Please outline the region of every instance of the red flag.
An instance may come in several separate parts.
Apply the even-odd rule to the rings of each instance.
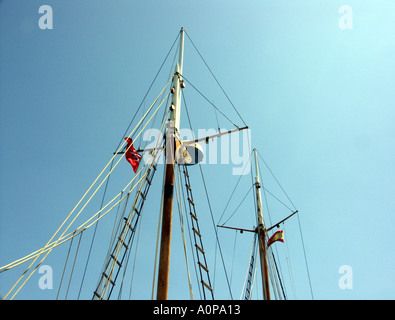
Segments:
[[[125,152],[125,156],[126,160],[130,163],[134,172],[136,173],[138,167],[140,162],[141,156],[142,155],[138,154],[136,150],[133,146],[133,140],[127,137],[125,138],[124,138],[127,142],[127,151]]]

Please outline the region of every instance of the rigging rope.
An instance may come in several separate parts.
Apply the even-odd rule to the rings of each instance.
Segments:
[[[162,63],[157,72],[149,87],[142,100],[127,128],[121,138],[116,150],[118,149],[123,140],[123,138],[127,133],[130,127],[137,115],[147,96],[156,80],[164,65],[179,36],[179,32]],[[78,297],[79,298],[84,280],[85,279],[85,275],[90,257],[93,244],[95,237],[97,226],[96,224],[92,239],[90,248],[87,259],[83,276]],[[103,196],[102,201],[101,207],[102,207],[107,188],[107,187],[109,180],[108,178],[106,185]],[[171,78],[171,71],[168,77],[169,78]],[[175,57],[174,56],[173,63],[174,64]],[[111,166],[110,171],[112,168],[112,163]],[[172,69],[173,65],[172,65],[171,69]]]
[[[208,194],[207,188],[204,177],[203,173],[200,162],[199,165],[199,167],[203,183],[205,192],[209,207],[212,223],[216,237],[220,254],[221,257],[224,270],[229,291],[231,296],[232,301],[233,299],[231,288],[228,277],[226,269],[225,264],[223,257],[221,246],[219,240],[215,222]]]
[[[127,254],[128,249],[131,243],[134,239],[136,227],[140,217],[142,208],[155,171],[156,171],[156,166],[155,168],[156,161],[163,151],[162,148],[159,153],[154,155],[154,160],[151,164],[146,163],[143,167],[149,167],[141,178],[145,178],[140,184],[139,189],[136,193],[136,196],[131,210],[128,216],[124,217],[125,221],[122,230],[117,238],[117,242],[110,255],[111,259],[107,259],[101,278],[93,297],[99,297],[99,299],[105,298],[107,293],[107,299],[109,298],[112,292],[123,262]],[[117,261],[123,247],[125,248],[121,261]],[[114,279],[111,278],[117,264],[119,266]],[[141,191],[145,185],[144,192]],[[150,171],[153,167],[154,171]],[[112,261],[110,267],[110,260]],[[135,207],[138,205],[138,209]],[[103,280],[105,276],[106,280]],[[134,214],[136,211],[137,215]],[[110,289],[110,284],[112,285]]]
[[[296,291],[295,286],[294,280],[291,263],[291,260],[289,252],[288,242],[285,242],[287,253],[286,260],[287,262],[287,266],[290,277],[291,284],[292,290],[294,297],[294,299],[297,299]]]
[[[93,247],[93,245],[97,231],[98,223],[94,225],[95,226],[89,250],[87,257],[83,274],[77,299],[79,300],[81,292],[85,278],[86,273],[88,265]],[[103,206],[104,201],[108,186],[110,178],[110,176],[109,176],[106,182],[106,183],[103,194],[101,203],[100,208],[100,210]],[[111,163],[109,171],[110,169],[110,172],[113,166],[114,158]]]
[[[211,206],[205,181],[201,165],[201,163],[198,163],[203,183],[206,196],[208,203],[210,213],[215,235],[216,236],[216,240],[220,254],[225,275],[228,287],[231,297],[232,300],[233,298],[231,288],[224,260],[221,246],[219,240],[218,234],[216,226],[214,219],[213,212]],[[191,129],[192,129],[192,126],[186,102],[184,97],[184,99],[186,112],[188,121]]]
[[[263,158],[258,150],[257,149],[258,155],[264,163],[267,169],[268,169],[272,176],[275,180],[283,192],[294,208],[294,210],[297,210],[296,207],[280,183],[270,168],[267,164],[265,160]],[[293,210],[291,209],[290,209],[291,211]]]
[[[246,198],[251,191],[253,189],[254,185],[252,185],[243,198],[237,207],[230,216],[222,225],[224,225],[230,220],[240,207],[243,203]]]
[[[73,237],[72,239],[69,246],[68,252],[66,258],[65,264],[63,270],[61,278],[60,283],[57,294],[56,299],[57,301],[59,296],[59,295],[62,285],[63,279],[65,272],[68,261],[68,260],[72,246],[73,242]]]
[[[269,247],[267,251],[267,256],[269,272],[270,279],[272,286],[276,299],[282,300],[280,288],[279,283],[280,276],[277,272],[276,274],[274,255],[272,253],[271,247]]]
[[[119,231],[121,227],[126,210],[129,203],[130,196],[129,192],[126,197],[121,215],[118,217],[119,210],[121,203],[119,203],[116,217],[115,217],[112,231],[110,239],[110,243],[106,254],[105,260],[106,262],[111,253],[111,249],[115,241],[115,236]],[[106,268],[105,267],[105,264],[104,262],[102,269]],[[121,192],[121,199],[123,196],[123,192]]]
[[[88,225],[84,226],[89,222],[96,216],[109,206],[120,194],[126,190],[136,178],[137,173],[133,178],[125,187],[122,191],[118,194],[105,206],[86,221],[73,231],[67,234],[62,236],[56,241],[50,243],[46,246],[32,253],[5,266],[3,266],[1,272],[4,272],[38,256],[42,253],[49,251],[63,243],[68,241],[78,235],[85,230],[89,228],[102,218],[108,213],[126,197],[132,192],[134,188],[142,179],[145,175],[136,183],[130,191],[117,202],[112,206],[102,215]]]
[[[239,177],[233,190],[230,196],[226,205],[220,218],[218,221],[218,225],[219,224],[223,217],[228,206],[230,202],[233,197],[234,192],[236,191],[237,187],[240,182],[241,179],[244,174],[244,170],[248,167],[246,166],[252,162],[250,162],[251,156],[251,152],[250,155],[249,159],[246,163],[245,167],[244,167],[241,175],[239,175]],[[226,222],[222,224],[223,226]],[[254,185],[252,182],[252,186]],[[255,197],[254,198],[255,200]]]
[[[182,74],[182,78],[190,84],[192,88],[194,88],[203,98],[219,112],[233,125],[237,128],[239,129],[240,127],[238,126],[227,116],[216,106],[198,89],[183,75]]]
[[[170,112],[170,108],[167,108],[162,118],[162,122],[160,127],[158,136],[156,137],[155,144],[154,144],[156,149],[159,145],[160,139],[163,135],[165,128],[166,121],[168,113]],[[131,299],[132,290],[132,286],[136,261],[137,251],[137,247],[139,242],[139,238],[141,229],[141,224],[140,222],[138,236],[137,240],[135,256],[133,266],[132,276],[131,280],[131,284],[129,292],[129,299]],[[164,150],[166,148],[163,148],[161,152],[157,158],[157,161],[155,161],[156,163],[159,159],[161,154]],[[163,195],[162,193],[161,204],[162,207]],[[159,239],[159,228],[158,230],[158,241]],[[160,223],[159,221],[159,225],[160,227]],[[155,261],[155,265],[156,267],[156,263]],[[125,271],[126,273],[126,269],[125,267]],[[158,247],[157,248],[156,250],[158,250]],[[153,295],[152,298],[153,300]],[[157,245],[158,246],[158,242]]]
[[[176,195],[179,212],[180,225],[183,242],[184,252],[185,256],[187,273],[188,281],[190,296],[191,300],[193,300],[193,293],[191,279],[190,275],[188,259],[186,242],[185,238],[185,234],[184,223],[182,206],[181,197],[181,188],[180,169],[180,165],[177,165]]]
[[[217,83],[228,100],[240,118],[244,124],[246,126],[247,126],[245,122],[236,108],[217,79],[205,60],[196,46],[193,42],[188,33],[185,31],[186,34],[189,39],[199,55],[206,66]]]
[[[81,232],[75,255],[73,264],[70,276],[68,287],[66,293],[65,299],[67,300],[67,298],[71,282],[74,271],[75,265],[79,250],[80,244],[82,237],[83,233]]]
[[[230,279],[230,285],[232,285],[233,273],[234,261],[236,249],[237,234],[238,232],[239,231],[235,230],[235,236],[233,249],[232,260],[231,272]]]
[[[152,87],[156,80],[166,61],[176,42],[180,35],[180,33],[179,32],[176,38],[170,48],[160,67],[157,72],[149,87],[142,100],[137,110],[129,124],[129,125],[122,136],[122,137],[118,146],[116,149],[118,150],[119,146],[120,146],[124,136],[125,136],[134,120],[138,113]],[[171,78],[171,70],[168,78],[172,79]],[[175,57],[173,60],[173,65],[174,63]],[[115,151],[114,155],[116,153]],[[104,194],[103,197],[104,199]],[[93,243],[93,238],[92,241]],[[82,283],[81,286],[82,288]]]
[[[274,266],[278,276],[279,284],[280,284],[282,293],[285,300],[286,300],[286,295],[285,290],[283,286],[282,279],[280,275],[279,269],[278,269],[276,260],[274,255],[273,250],[271,250],[273,262],[274,262]]]
[[[95,230],[92,241],[87,262],[88,262],[96,232],[97,222],[122,201],[129,196],[130,192],[134,189],[145,175],[144,174],[141,178],[125,196],[121,195],[121,199],[104,214],[100,216],[100,213],[116,199],[111,200],[104,208],[103,205],[104,199],[108,183],[111,172],[115,169],[120,160],[112,167],[114,158],[120,149],[119,148],[110,161],[88,189],[80,200],[47,243],[45,246],[29,256],[29,259],[25,260],[19,260],[19,264],[27,261],[35,257],[35,259],[18,280],[4,298],[7,297],[35,262],[38,257],[46,252],[47,253],[11,298],[12,300],[15,296],[39,266],[53,249],[62,243],[71,239],[73,241],[74,237],[80,234],[80,237],[74,261],[72,272],[71,272],[69,285],[67,289],[66,298],[67,296],[71,281],[82,235],[85,230],[95,224]],[[72,233],[65,234],[88,204],[96,193],[101,187],[105,180],[106,181],[106,185],[102,201],[100,210]],[[108,173],[85,204],[70,223],[56,241],[52,241],[68,220],[90,191],[102,175],[111,162],[111,166]],[[146,94],[135,115],[129,125],[126,131],[128,131],[136,115],[157,77],[174,45],[177,40],[176,39],[173,44]],[[195,48],[218,84],[239,116],[241,120],[245,123],[235,107],[207,64],[194,44],[193,45]],[[148,110],[129,136],[130,137],[141,124],[156,102],[159,97],[158,97]],[[134,140],[136,140],[158,110],[162,104],[164,99],[151,117]],[[201,167],[200,169],[206,193],[207,199],[209,201],[206,185],[205,185],[203,173]],[[213,104],[212,104],[216,110],[217,110],[222,114],[234,125],[238,128],[240,128],[228,118]],[[93,219],[97,214],[99,217],[86,227],[81,228],[86,224]],[[214,220],[210,202],[209,203],[210,210],[214,226]],[[218,245],[219,243],[217,232],[215,232],[216,234]],[[170,80],[162,91],[160,95],[167,86]],[[127,185],[129,186],[132,183],[134,179]],[[187,36],[193,43],[188,34]],[[0,272],[4,271],[2,267]],[[76,231],[82,228],[79,232]],[[224,265],[225,272],[226,274],[226,269]],[[125,141],[122,146],[125,144]],[[232,296],[231,290],[230,293]],[[199,93],[199,91],[195,88]],[[222,258],[222,251],[221,256]]]
[[[312,291],[312,286],[307,258],[304,242],[302,229],[301,226],[299,214],[297,214],[298,223],[301,239],[304,256],[305,263],[308,279],[310,290],[311,295],[313,300],[314,300],[313,289]],[[296,211],[296,207],[286,192],[269,167],[266,163],[265,161],[258,151],[258,154],[271,174],[278,184],[283,192],[290,202]],[[286,208],[290,209],[291,211],[293,210],[288,207]],[[272,195],[267,189],[265,190],[267,191]]]
[[[195,273],[195,277],[196,281],[200,299],[202,299],[202,290],[198,280],[199,278],[198,272],[197,268],[198,264],[196,261],[195,256],[196,255],[192,254],[193,264]],[[193,252],[195,248],[194,249],[192,238],[193,240],[193,236],[191,234],[192,227],[190,224],[188,217],[186,219],[187,223],[189,239],[190,249],[191,247],[191,252]],[[180,189],[183,191],[181,193],[185,209],[187,207],[186,200],[187,196],[185,194],[184,189]]]
[[[96,183],[97,181],[115,157],[116,154],[114,154],[110,161],[109,161],[105,167],[91,185],[77,204],[62,223],[47,243],[41,250],[37,256],[34,260],[9,291],[4,297],[5,300],[7,297],[21,280],[32,266],[38,258],[49,245],[52,240],[71,216],[75,210]],[[71,222],[63,232],[59,238],[55,242],[55,246],[59,241],[59,240],[66,232],[74,222],[102,185],[120,161],[121,157],[115,165],[106,176],[87,201]],[[12,300],[15,296],[33,274],[38,267],[44,260],[52,249],[49,250],[49,251],[39,263],[33,270],[27,278],[16,291],[11,298]],[[169,84],[171,80],[170,78],[169,80],[157,98],[147,111],[143,118],[142,118],[138,124],[139,125],[144,119],[148,114],[156,103],[159,97]],[[145,125],[141,130],[135,139],[139,136],[149,122],[159,109],[163,103],[164,98],[151,117]],[[128,137],[132,136],[135,130],[134,129]],[[169,95],[170,91],[166,94]],[[126,142],[125,140],[122,147]],[[130,145],[128,149],[131,147]]]
[[[119,147],[123,141],[123,137],[126,135],[129,130],[129,129],[137,115],[147,96],[152,87],[156,80],[166,61],[169,55],[180,35],[180,33],[178,33],[178,34],[172,45],[162,63],[160,67],[150,85],[137,110],[129,124],[127,128],[122,136],[120,141],[116,149],[117,151],[119,148]],[[168,77],[171,79],[171,76]]]
[[[131,282],[129,292],[129,300],[131,300],[132,288],[134,276],[135,267],[136,263],[137,252],[140,236],[141,227],[142,223],[139,224],[139,229],[137,237],[136,249],[135,253],[133,266],[131,278]],[[124,276],[125,276],[126,271],[126,267],[125,269]],[[129,256],[127,260],[128,262],[129,258]],[[130,256],[130,253],[129,254]]]
[[[251,298],[256,271],[256,259],[258,247],[257,245],[258,243],[258,234],[254,232],[253,242],[251,250],[249,266],[248,267],[242,293],[240,298],[241,300],[244,293],[244,299],[246,300],[250,300]]]
[[[199,220],[197,214],[193,196],[192,189],[190,183],[190,178],[187,167],[189,166],[184,165],[184,170],[183,170],[189,210],[190,214],[191,223],[193,234],[194,244],[196,256],[197,264],[199,268],[200,281],[204,298],[206,300],[206,289],[208,289],[211,295],[212,299],[214,299],[213,289],[211,283],[207,261],[203,244],[201,232],[199,225]]]
[[[132,289],[134,274],[134,270],[137,255],[141,229],[143,213],[144,207],[142,207],[140,211],[141,219],[140,217],[140,222],[138,226],[138,231],[137,235],[136,248],[135,250],[134,261],[131,276],[131,281],[129,293],[129,297],[131,294]],[[118,300],[120,300],[122,295],[123,289],[123,285],[127,269],[129,265],[130,257],[132,250],[130,249],[127,254],[126,261],[123,273],[119,292],[118,293]],[[134,240],[134,236],[133,234],[133,238]]]
[[[313,301],[314,299],[314,298],[311,281],[309,269],[307,259],[305,248],[302,231],[300,221],[299,214],[297,214],[298,222],[300,233],[302,244],[304,255],[306,268],[307,270],[308,279],[309,281],[310,291]]]

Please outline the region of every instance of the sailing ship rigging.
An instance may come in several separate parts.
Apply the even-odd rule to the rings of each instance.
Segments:
[[[264,209],[262,193],[267,191],[262,184],[258,162],[259,156],[257,149],[250,150],[248,165],[255,168],[251,188],[254,192],[254,206],[256,225],[249,229],[244,226],[230,226],[215,220],[210,200],[207,207],[210,215],[206,214],[203,218],[211,220],[214,228],[214,241],[207,241],[202,223],[201,202],[195,192],[210,198],[202,169],[202,163],[206,156],[201,144],[208,144],[216,139],[248,131],[248,127],[221,86],[219,85],[232,106],[242,124],[237,125],[196,87],[189,79],[189,75],[183,73],[184,65],[184,39],[186,32],[182,27],[178,36],[178,58],[173,72],[157,96],[131,131],[132,120],[115,151],[105,167],[57,230],[44,246],[29,255],[0,268],[1,273],[22,265],[26,269],[3,298],[12,300],[54,249],[65,243],[70,243],[69,253],[74,240],[79,239],[75,255],[76,260],[82,235],[94,229],[81,282],[78,299],[84,282],[96,234],[98,223],[110,213],[116,212],[113,229],[102,268],[96,275],[98,280],[94,288],[91,288],[91,298],[100,300],[122,298],[126,291],[125,279],[130,261],[136,264],[137,250],[143,218],[146,214],[146,202],[153,198],[151,189],[155,183],[154,179],[163,167],[163,179],[160,204],[160,214],[159,218],[156,242],[151,299],[168,300],[171,272],[178,272],[171,269],[174,208],[178,209],[181,229],[181,237],[183,252],[185,256],[190,299],[194,299],[198,296],[193,292],[191,262],[192,257],[196,280],[198,284],[195,288],[199,293],[200,299],[216,299],[216,279],[208,257],[209,245],[215,245],[215,257],[219,253],[225,274],[226,285],[229,289],[230,299],[234,298],[223,255],[224,246],[219,239],[220,230],[230,229],[242,233],[252,233],[253,239],[249,261],[237,261],[247,267],[245,279],[241,294],[241,299],[252,299],[253,286],[258,273],[261,279],[262,299],[288,299],[274,250],[275,243],[284,241],[284,230],[273,231],[299,212],[294,206],[289,215],[268,227],[264,219]],[[190,128],[192,125],[183,90],[189,86],[195,90],[206,102],[212,106],[218,123],[218,113],[231,123],[234,128],[230,130],[221,130],[218,124],[218,132],[194,139],[183,139],[181,127],[181,110],[184,105]],[[110,177],[124,157],[131,165],[134,173],[130,181],[109,201],[104,205],[105,191],[100,209],[87,219],[83,218],[81,214],[94,196],[103,188],[107,189]],[[154,140],[150,145],[140,146],[144,133],[156,122],[160,122]],[[193,180],[200,172],[204,187],[199,189],[194,187]],[[215,81],[220,84],[210,68],[208,68]],[[165,59],[165,62],[174,46],[174,42]],[[82,223],[75,228],[76,222],[82,219]],[[70,277],[71,282],[75,263],[75,259]],[[186,239],[189,234],[190,251]],[[152,236],[156,230],[150,226]],[[191,40],[200,57],[202,56]],[[194,177],[192,171],[198,172]],[[64,269],[66,271],[67,257]],[[89,271],[89,277],[94,273]],[[160,111],[164,112],[160,118]],[[141,104],[136,113],[140,111]],[[66,297],[69,293],[68,287]]]

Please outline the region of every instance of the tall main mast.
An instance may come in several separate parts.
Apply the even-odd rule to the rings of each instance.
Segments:
[[[263,292],[263,296],[265,300],[270,300],[269,278],[268,275],[268,268],[266,248],[266,228],[264,223],[262,207],[261,193],[260,189],[259,170],[257,156],[257,151],[254,147],[255,166],[256,172],[255,182],[255,186],[257,205],[257,219],[258,225],[257,230],[259,242],[259,248],[261,267],[262,282]]]
[[[172,84],[172,100],[170,108],[170,119],[166,134],[166,160],[164,176],[162,223],[161,240],[157,292],[157,300],[168,300],[168,294],[170,258],[171,239],[172,219],[173,202],[174,180],[175,157],[176,141],[176,135],[178,134],[180,118],[181,96],[181,77],[183,66],[184,36],[184,29],[182,26],[180,33],[179,56],[179,60],[176,66]]]

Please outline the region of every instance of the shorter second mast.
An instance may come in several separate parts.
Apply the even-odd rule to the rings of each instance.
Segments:
[[[255,180],[255,191],[257,203],[257,221],[258,225],[257,230],[259,242],[259,251],[261,266],[262,283],[263,291],[263,296],[264,300],[270,300],[269,278],[268,273],[268,268],[266,244],[266,235],[267,231],[264,222],[262,207],[261,193],[261,189],[259,177],[259,170],[257,156],[257,151],[254,147],[255,167],[256,171]]]

